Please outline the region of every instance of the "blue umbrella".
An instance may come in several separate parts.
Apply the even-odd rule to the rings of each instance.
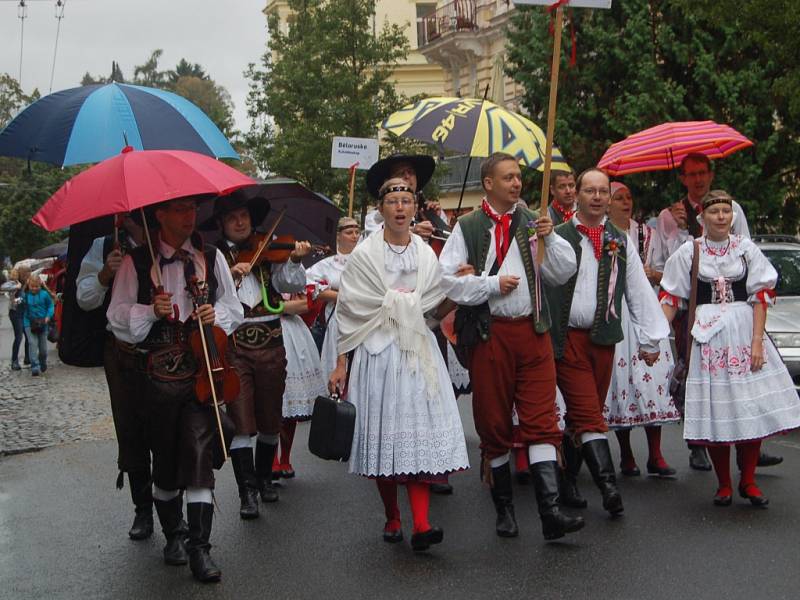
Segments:
[[[65,90],[48,95],[27,107],[0,132],[0,155],[51,163],[61,166],[98,162],[116,155],[128,144],[138,150],[188,150],[219,158],[239,158],[227,139],[202,110],[181,96],[164,90],[125,84],[112,83],[84,86]]]

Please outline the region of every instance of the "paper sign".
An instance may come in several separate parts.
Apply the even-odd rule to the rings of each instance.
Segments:
[[[564,6],[575,8],[588,8],[609,9],[611,8],[612,0],[571,0]],[[555,0],[514,0],[514,4],[519,5],[537,5],[550,6],[557,3]]]
[[[331,168],[344,168],[348,169],[357,163],[356,168],[360,170],[368,170],[378,159],[379,152],[377,139],[371,138],[333,137],[331,157]]]

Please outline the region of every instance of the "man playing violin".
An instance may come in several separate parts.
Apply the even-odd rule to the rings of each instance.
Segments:
[[[262,502],[278,501],[278,491],[272,483],[272,466],[279,439],[282,416],[282,405],[286,376],[286,357],[281,327],[282,293],[292,294],[304,291],[306,283],[305,269],[299,261],[312,250],[309,242],[297,242],[282,263],[272,263],[258,256],[251,268],[252,256],[260,244],[253,234],[254,227],[263,221],[269,209],[269,203],[262,198],[246,199],[239,193],[216,199],[212,220],[223,236],[218,244],[237,283],[237,296],[244,313],[244,320],[233,333],[229,351],[230,361],[240,375],[240,396],[227,408],[237,430],[231,446],[231,457],[240,497],[240,518],[253,519],[259,516],[258,496]],[[257,438],[254,458],[251,438],[255,434]],[[209,227],[211,223],[205,222],[203,228]]]
[[[199,320],[205,325],[220,327],[227,335],[235,330],[243,318],[242,308],[236,297],[235,285],[222,253],[213,246],[204,245],[195,231],[197,197],[185,197],[154,205],[152,212],[159,226],[158,235],[154,236],[152,254],[149,245],[139,246],[124,258],[114,279],[111,301],[107,313],[111,330],[136,363],[139,372],[137,397],[147,405],[150,443],[153,456],[152,476],[154,505],[167,541],[164,551],[165,562],[170,565],[183,565],[189,562],[193,575],[200,581],[219,581],[222,574],[209,555],[213,511],[212,492],[214,485],[213,469],[219,469],[225,462],[213,403],[200,404],[195,389],[195,378],[204,366],[191,351],[189,339]],[[188,288],[199,279],[208,285],[208,299],[202,302],[190,295]],[[184,489],[187,503],[188,539],[183,525],[181,489]]]

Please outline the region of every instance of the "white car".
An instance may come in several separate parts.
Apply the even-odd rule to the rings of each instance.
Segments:
[[[767,311],[766,331],[776,346],[794,382],[796,390],[800,391],[800,239],[786,235],[755,235],[753,239],[778,272],[778,283],[776,287],[777,299],[776,304]]]

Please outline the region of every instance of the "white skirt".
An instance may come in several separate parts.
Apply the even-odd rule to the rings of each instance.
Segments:
[[[281,317],[281,323],[287,362],[287,370],[286,383],[283,399],[282,417],[288,418],[310,417],[313,411],[314,402],[317,396],[327,394],[327,381],[324,377],[319,355],[311,333],[303,320],[298,315],[286,315]]]
[[[668,338],[661,341],[659,359],[650,367],[638,357],[639,349],[638,337],[625,302],[623,305],[623,315],[624,339],[615,345],[614,368],[604,408],[604,416],[610,429],[622,429],[641,426],[660,425],[679,421],[681,417],[669,392],[669,383],[674,367],[674,361]]]
[[[762,439],[776,433],[800,427],[800,400],[785,366],[776,348],[768,337],[764,336],[765,365],[757,372],[751,372],[751,345],[753,322],[753,308],[746,303],[738,302],[726,306],[727,315],[723,315],[725,324],[704,343],[693,343],[687,380],[684,437],[689,441],[732,442]],[[709,321],[718,322],[712,315]]]
[[[428,331],[431,355],[437,364],[438,393],[430,398],[422,373],[412,373],[403,359],[397,343],[393,342],[377,354],[370,354],[362,344],[355,350],[350,376],[348,398],[356,407],[356,420],[349,469],[351,473],[372,477],[384,477],[416,475],[441,475],[468,468],[469,464],[463,429],[449,375],[433,333]]]
[[[470,392],[470,379],[468,370],[463,367],[459,361],[452,346],[449,341],[446,343],[447,351],[447,366],[451,381],[457,395],[466,394]]]
[[[323,376],[326,384],[331,373],[336,367],[338,356],[338,339],[339,335],[335,309],[333,310],[328,320],[320,356]]]

